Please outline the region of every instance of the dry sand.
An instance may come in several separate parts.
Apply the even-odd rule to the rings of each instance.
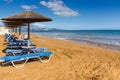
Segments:
[[[31,37],[34,44],[37,44],[37,47],[44,47],[48,48],[49,51],[53,51],[54,53],[51,59],[48,63],[41,63],[38,61],[36,61],[28,62],[27,65],[22,68],[18,68],[18,69],[15,68],[10,65],[6,66],[0,66],[0,80],[120,80],[120,52],[111,51],[106,49],[98,48],[85,45],[81,45],[76,43],[64,40],[60,40],[42,37],[35,36],[32,35]],[[5,53],[1,52],[5,47],[3,44],[5,43],[3,37],[4,36],[0,36],[0,56],[1,56],[5,55]]]

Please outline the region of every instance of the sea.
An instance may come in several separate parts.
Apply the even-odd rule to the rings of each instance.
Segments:
[[[70,40],[78,43],[79,44],[84,44],[91,45],[99,47],[102,47],[110,49],[115,49],[119,50],[120,46],[120,30],[62,30],[60,31],[44,31],[40,32],[42,31],[33,32],[31,33],[38,35],[38,36],[42,36],[52,38],[63,40]]]

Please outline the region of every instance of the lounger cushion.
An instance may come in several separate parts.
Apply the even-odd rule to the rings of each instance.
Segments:
[[[0,57],[0,61],[1,60],[4,62],[12,61],[19,60],[23,60],[29,58],[27,59],[32,58],[46,56],[48,56],[52,54],[52,52],[41,52],[39,53],[35,53],[31,54],[33,53],[29,54],[26,54],[14,56],[8,56]]]

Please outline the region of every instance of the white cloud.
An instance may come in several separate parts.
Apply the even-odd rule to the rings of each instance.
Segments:
[[[43,27],[47,26],[44,24],[38,23],[34,23],[30,25],[35,26],[36,26],[40,28]]]
[[[3,0],[6,2],[12,2],[14,0]]]
[[[47,7],[51,9],[55,15],[64,16],[78,16],[79,14],[79,13],[71,9],[64,4],[63,1],[59,0],[49,0],[48,2],[42,1],[40,1],[40,4]]]
[[[20,7],[26,10],[36,9],[38,7],[34,5],[23,5]]]

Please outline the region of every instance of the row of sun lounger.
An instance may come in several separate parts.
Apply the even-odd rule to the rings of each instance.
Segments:
[[[30,46],[35,46],[32,42],[32,40],[29,44],[28,41],[29,40],[12,40],[15,39],[10,37],[17,37],[12,35],[6,34],[5,36],[6,40],[8,43],[7,45],[6,43],[7,49],[5,50],[6,56],[0,57],[0,63],[1,61],[2,65],[6,65],[4,64],[10,63],[16,68],[22,67],[27,63],[29,59],[38,58],[41,62],[45,63],[43,62],[48,62],[50,59],[53,53],[54,52],[47,51],[47,49],[45,48],[34,48],[36,47],[30,48],[29,49],[28,44]],[[18,62],[22,62],[20,61],[24,61],[24,63],[22,66],[18,66],[14,63]],[[28,48],[21,48],[24,46],[28,47]],[[45,58],[47,57],[48,57],[46,61]],[[12,48],[12,47],[16,47],[17,48]]]

